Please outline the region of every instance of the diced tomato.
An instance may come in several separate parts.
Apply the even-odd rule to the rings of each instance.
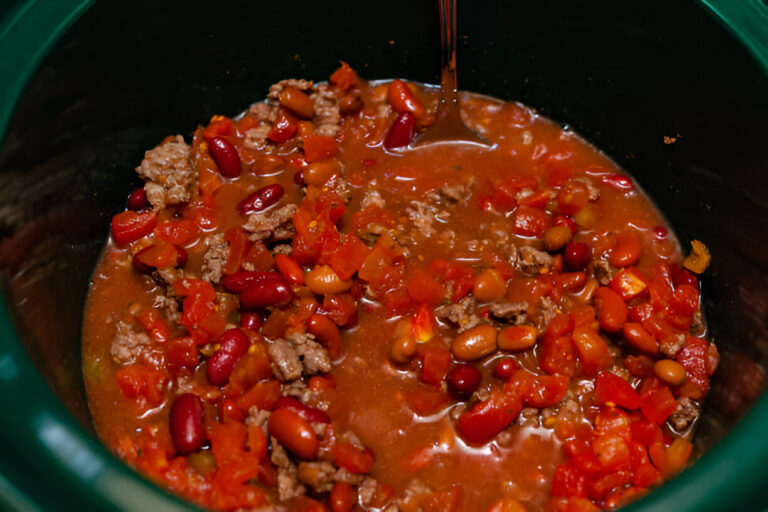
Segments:
[[[456,302],[467,294],[473,289],[475,277],[474,272],[471,268],[441,259],[435,259],[430,264],[429,271],[439,277],[444,283],[453,282],[453,292],[451,298],[452,302]]]
[[[158,239],[155,243],[141,250],[134,255],[134,264],[141,268],[163,268],[174,267],[180,264],[180,250],[168,242]]]
[[[686,381],[681,387],[679,391],[682,396],[686,396],[695,399],[699,399],[706,393],[709,388],[709,373],[707,365],[709,353],[709,343],[704,339],[687,336],[685,344],[676,356],[676,360],[686,369]]]
[[[236,400],[237,406],[244,410],[247,410],[255,406],[262,410],[272,410],[276,402],[281,395],[280,390],[280,382],[274,379],[270,379],[256,384],[250,389]]]
[[[569,464],[560,464],[555,469],[552,479],[551,495],[558,497],[578,497],[585,498],[588,493],[588,481],[586,476],[577,468]]]
[[[602,337],[593,329],[582,327],[576,327],[573,332],[572,339],[574,345],[580,361],[583,375],[592,376],[600,370],[608,367],[611,362],[611,356],[608,350],[608,346]]]
[[[338,86],[344,90],[348,90],[359,83],[359,78],[354,70],[350,65],[343,61],[341,61],[341,66],[338,68],[331,74],[330,79],[331,84]]]
[[[327,136],[315,135],[304,137],[303,143],[304,153],[307,163],[311,163],[316,161],[325,160],[334,157],[338,151],[338,144],[335,138]]]
[[[630,444],[630,460],[632,472],[632,482],[641,487],[648,487],[656,482],[660,477],[660,473],[651,463],[649,459],[647,448],[642,444],[634,442]]]
[[[423,353],[422,365],[420,377],[422,382],[436,386],[440,386],[451,367],[451,354],[447,347],[434,344],[427,347]]]
[[[620,295],[625,302],[643,293],[647,287],[647,283],[645,277],[634,267],[628,267],[621,270],[610,282],[609,286]]]
[[[615,489],[620,489],[630,483],[632,475],[627,463],[623,468],[605,474],[591,483],[589,491],[589,497],[594,500],[599,501],[604,499]]]
[[[646,420],[642,416],[632,420],[630,426],[632,442],[638,442],[646,446],[650,446],[656,443],[663,443],[663,434],[660,428],[656,423]]]
[[[111,227],[112,236],[115,243],[120,246],[125,246],[151,233],[157,224],[157,215],[154,211],[144,212],[136,212],[131,210],[127,210],[116,215],[112,218]]]
[[[238,423],[229,423],[227,424],[214,424],[209,430],[209,436],[211,444],[211,450],[218,464],[222,465],[226,463],[230,460],[239,458],[245,450],[245,446],[247,438],[247,430],[244,424]]]
[[[197,345],[192,337],[187,336],[179,338],[171,339],[166,347],[166,358],[170,368],[187,368],[192,369],[197,365],[198,359],[198,354]]]
[[[595,382],[595,402],[602,405],[611,403],[625,408],[631,410],[637,409],[641,406],[640,398],[638,394],[627,381],[607,371],[602,371],[597,374]]]
[[[600,435],[593,440],[592,445],[594,454],[606,470],[616,470],[628,466],[630,462],[630,454],[628,444],[622,437],[615,435]]]
[[[457,422],[457,429],[459,433],[467,442],[475,444],[482,444],[490,440],[507,427],[518,415],[522,407],[521,398],[496,390],[491,390],[489,398],[475,404],[467,411],[461,414]]]
[[[229,252],[225,263],[222,270],[225,275],[230,275],[240,270],[242,262],[248,252],[250,244],[247,235],[244,230],[236,227],[232,227],[227,230],[225,234],[225,239],[229,247]],[[267,269],[258,269],[262,271]]]
[[[156,226],[154,230],[154,234],[156,238],[163,240],[177,246],[186,246],[196,240],[199,235],[199,228],[195,223],[189,220],[179,220],[177,221],[171,221],[162,223]]]
[[[162,317],[155,309],[149,308],[145,308],[140,312],[138,319],[144,328],[156,342],[166,342],[169,338],[169,329]]]
[[[641,410],[644,416],[649,420],[657,424],[665,422],[670,415],[676,411],[678,405],[673,395],[667,386],[663,386],[646,392],[641,395]]]
[[[247,263],[256,271],[266,271],[272,269],[274,265],[274,259],[270,250],[261,242],[257,241],[252,244],[242,258],[242,263]],[[234,262],[231,266],[234,267]]]
[[[351,443],[345,442],[338,442],[334,445],[333,452],[333,456],[335,464],[340,467],[344,468],[355,474],[366,474],[371,470],[374,461],[372,452],[367,448],[362,450]]]
[[[324,296],[321,308],[321,312],[340,326],[344,326],[349,323],[357,311],[357,303],[353,297],[349,294],[344,294],[334,295],[328,294]]]
[[[513,229],[515,233],[520,236],[529,237],[540,238],[551,223],[549,216],[544,210],[537,208],[533,208],[526,206],[519,206],[513,217]]]
[[[206,140],[210,140],[218,136],[225,136],[233,134],[233,123],[230,118],[220,115],[216,115],[211,118],[210,122],[203,132],[203,136]]]
[[[573,345],[569,336],[564,336],[555,338],[544,336],[539,343],[540,351],[539,356],[541,369],[551,374],[558,374],[570,376],[576,376],[578,369],[578,363],[573,352]]]
[[[346,234],[344,241],[331,255],[328,263],[342,280],[350,279],[354,273],[358,271],[372,250],[357,236],[353,234]]]
[[[144,400],[151,406],[155,406],[162,402],[164,392],[164,388],[167,378],[165,372],[151,367],[139,364],[128,364],[120,367],[117,371],[116,377],[119,389],[126,398]]]
[[[436,413],[448,404],[449,396],[443,391],[434,388],[426,389],[423,387],[419,387],[407,392],[406,399],[408,405],[417,415],[428,416]]]
[[[432,275],[426,271],[421,269],[417,269],[408,281],[407,286],[407,292],[411,299],[419,303],[425,303],[432,306],[435,306],[441,303],[445,296],[445,291],[438,281]]]
[[[561,375],[539,375],[534,378],[523,399],[526,406],[540,408],[551,407],[560,403],[563,399],[568,388],[569,377]]]

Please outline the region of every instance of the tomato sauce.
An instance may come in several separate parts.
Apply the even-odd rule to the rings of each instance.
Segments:
[[[401,81],[365,82],[344,64],[325,85],[290,79],[271,87],[269,98],[234,120],[219,115],[197,130],[191,144],[172,136],[147,153],[138,171],[147,183],[129,196],[128,209],[113,218],[112,235],[95,272],[84,319],[83,369],[93,421],[104,444],[151,480],[201,506],[222,510],[257,508],[271,502],[291,510],[516,511],[613,509],[641,495],[684,468],[691,454],[690,436],[718,356],[701,319],[697,274],[705,270],[710,255],[699,241],[685,260],[675,237],[651,202],[611,160],[577,136],[522,105],[467,93],[460,98],[465,123],[490,142],[490,148],[459,144],[411,145],[434,121],[436,90]]]

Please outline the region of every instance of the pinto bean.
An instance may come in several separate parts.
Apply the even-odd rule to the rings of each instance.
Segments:
[[[609,263],[615,267],[621,268],[635,265],[638,261],[642,252],[642,243],[638,235],[632,231],[628,231],[620,234],[609,258]]]
[[[314,112],[314,105],[311,99],[303,92],[293,87],[288,86],[284,88],[280,95],[279,100],[281,105],[289,109],[303,119],[312,119]]]
[[[600,287],[595,293],[595,298],[594,300],[597,311],[598,319],[600,326],[605,332],[614,333],[621,331],[626,323],[628,314],[627,307],[620,295],[608,287]]]
[[[412,359],[416,352],[417,344],[410,336],[402,336],[397,338],[390,348],[390,359],[396,364],[406,364]]]
[[[500,349],[510,351],[523,351],[533,347],[536,343],[538,333],[538,329],[533,326],[520,325],[522,326],[510,326],[503,329],[499,332],[498,339],[498,345]]]
[[[479,359],[493,352],[497,347],[497,332],[494,326],[485,324],[477,326],[458,335],[452,342],[452,351],[455,357],[461,361],[470,361]]]
[[[475,278],[473,289],[473,294],[478,300],[485,301],[492,301],[500,298],[506,293],[506,283],[498,271],[494,269],[488,268],[481,271]]]
[[[353,283],[352,279],[346,280],[342,280],[330,266],[326,265],[316,265],[313,269],[308,272],[305,277],[305,281],[308,288],[313,292],[321,295],[342,293],[350,289]]]
[[[571,229],[567,226],[562,224],[553,226],[547,229],[544,234],[544,246],[547,251],[558,251],[569,242],[572,236]]]
[[[305,460],[312,460],[316,458],[319,446],[317,437],[315,433],[308,422],[297,413],[286,408],[273,411],[268,421],[268,428],[270,435],[276,438],[284,447],[297,456]]]
[[[687,376],[685,368],[679,363],[673,360],[667,359],[658,360],[654,365],[654,372],[659,379],[672,386],[676,386],[680,385],[685,381]]]

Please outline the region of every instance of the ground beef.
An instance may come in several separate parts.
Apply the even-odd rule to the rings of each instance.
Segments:
[[[333,185],[334,190],[345,203],[349,201],[352,195],[352,190],[350,186],[348,181],[341,177],[337,176]]]
[[[470,193],[471,184],[450,184],[439,188],[438,191],[439,195],[450,202],[457,203],[467,198]]]
[[[376,496],[378,488],[378,482],[374,479],[370,477],[365,477],[358,487],[358,494],[359,500],[361,505],[366,506],[371,505],[373,501]]]
[[[325,461],[315,461],[311,462],[301,461],[298,466],[298,480],[309,487],[316,493],[321,493],[330,491],[334,483],[334,477],[337,470],[335,466],[329,462]]]
[[[373,183],[369,183],[369,188],[367,189],[363,198],[360,205],[361,210],[366,208],[372,205],[383,209],[385,206],[385,201],[382,197],[379,191],[374,189],[370,188],[372,186],[376,186],[374,181]]]
[[[153,304],[153,308],[164,310],[166,318],[171,322],[178,323],[180,319],[179,302],[174,298],[163,294],[159,294],[154,297]]]
[[[706,333],[706,326],[703,315],[701,309],[698,309],[693,316],[693,321],[691,326],[689,330],[690,335],[696,337],[703,337]]]
[[[134,363],[140,356],[143,351],[151,344],[151,340],[147,334],[142,332],[135,332],[129,324],[122,321],[118,321],[116,327],[116,333],[110,348],[110,353],[112,357],[125,364],[130,363]]]
[[[334,475],[334,481],[341,482],[350,485],[354,486],[360,484],[364,479],[363,475],[357,474],[351,472],[345,468],[339,468]]]
[[[465,297],[454,304],[449,304],[441,306],[435,309],[435,317],[439,320],[450,323],[458,327],[459,332],[465,331],[482,323],[482,319],[475,313],[475,309],[476,303],[474,298],[470,297]]]
[[[685,431],[699,416],[699,407],[694,401],[687,397],[681,397],[677,399],[678,405],[676,411],[670,416],[669,421],[676,431],[681,432]]]
[[[267,350],[269,356],[272,362],[272,367],[276,377],[282,381],[292,381],[301,377],[302,371],[302,364],[299,355],[291,342],[283,339],[278,339],[268,345]]]
[[[285,396],[293,397],[304,403],[323,410],[327,409],[327,402],[317,401],[317,393],[314,391],[309,389],[306,383],[300,379],[299,379],[283,384],[281,392]]]
[[[250,214],[243,228],[250,233],[249,239],[252,241],[270,240],[275,241],[284,240],[292,238],[295,233],[293,225],[293,216],[298,207],[293,204],[286,205],[263,212],[255,213]]]
[[[535,408],[527,407],[521,410],[517,419],[516,424],[521,427],[540,427],[540,418],[539,409]]]
[[[674,358],[677,353],[681,350],[685,343],[685,335],[681,333],[678,333],[667,336],[660,340],[659,349],[661,353],[669,358]]]
[[[536,319],[536,326],[539,332],[544,332],[552,319],[556,314],[559,308],[553,300],[544,296],[539,299],[539,302]]]
[[[274,437],[270,437],[270,443],[272,451],[271,456],[271,461],[277,468],[277,478],[278,496],[280,500],[284,502],[302,495],[306,494],[306,488],[298,481],[298,472],[296,466],[292,463],[285,450]]]
[[[526,324],[528,320],[526,312],[529,306],[527,302],[501,302],[490,304],[488,307],[490,313],[494,318],[505,321],[514,325],[522,325]]]
[[[178,268],[166,267],[164,268],[160,268],[153,271],[151,275],[156,284],[160,287],[166,289],[166,295],[170,297],[175,297],[172,286],[175,281],[184,277],[184,271]]]
[[[272,251],[273,255],[281,254],[286,255],[290,255],[293,251],[292,246],[289,244],[278,244],[272,248]]]
[[[243,143],[246,148],[252,150],[258,150],[263,148],[267,143],[267,138],[272,129],[272,124],[262,124],[250,129],[245,132]]]
[[[268,94],[268,98],[273,101],[278,102],[282,91],[288,86],[306,93],[314,89],[314,82],[303,79],[288,78],[280,81],[270,86]]]
[[[146,152],[142,162],[136,171],[146,182],[144,186],[148,201],[156,208],[160,209],[168,205],[185,203],[192,199],[197,189],[197,172],[190,159],[190,148],[184,141],[182,136],[178,135],[175,137],[165,141],[153,149]]]
[[[586,177],[578,178],[573,180],[581,183],[585,185],[588,191],[588,199],[590,202],[595,201],[600,198],[600,189],[596,187],[590,179]]]
[[[604,286],[608,285],[618,272],[619,270],[609,264],[607,260],[598,259],[591,262],[589,266],[595,278],[599,284]]]
[[[260,102],[251,106],[248,113],[263,123],[272,123],[277,120],[279,109],[279,105],[265,102]]]
[[[448,212],[442,211],[433,205],[422,201],[412,201],[405,211],[417,231],[427,238],[434,236],[437,231],[434,225],[435,220],[446,222],[449,216]]]
[[[332,137],[336,137],[339,133],[341,121],[341,113],[338,99],[329,84],[319,84],[310,96],[314,106],[314,116],[313,121],[315,130],[314,134]]]
[[[524,274],[530,276],[537,276],[549,271],[554,263],[553,257],[546,252],[538,250],[529,246],[518,247],[517,268]]]
[[[320,344],[316,342],[314,336],[304,333],[293,333],[288,337],[300,359],[304,368],[304,372],[308,375],[314,375],[318,373],[327,373],[332,369],[331,360],[326,350]]]
[[[267,426],[268,420],[272,412],[265,410],[260,410],[257,406],[253,406],[248,409],[248,415],[245,420],[245,424],[248,426],[258,426],[262,428],[266,434],[268,433]]]
[[[223,268],[229,256],[230,251],[229,246],[225,239],[224,234],[218,233],[213,235],[209,235],[204,241],[207,249],[203,257],[202,272],[201,278],[212,283],[219,283],[223,274]]]

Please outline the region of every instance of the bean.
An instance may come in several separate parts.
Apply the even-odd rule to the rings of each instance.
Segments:
[[[294,258],[284,254],[276,254],[274,260],[278,270],[289,283],[295,286],[300,286],[304,284],[304,272],[302,268]]]
[[[281,199],[284,194],[284,190],[282,186],[278,184],[272,184],[262,187],[248,196],[238,204],[237,209],[243,215],[260,212],[275,204]]]
[[[525,508],[519,501],[515,499],[510,497],[505,497],[507,498],[502,498],[493,503],[488,509],[487,512],[526,512]]]
[[[635,265],[638,261],[642,252],[642,243],[638,235],[632,231],[628,231],[619,235],[616,243],[609,257],[609,263],[615,267],[621,268]]]
[[[656,362],[654,366],[654,371],[657,377],[664,382],[672,386],[676,386],[680,385],[685,381],[687,376],[685,368],[679,363],[673,360],[667,359],[663,359]]]
[[[506,293],[506,283],[497,270],[488,268],[481,271],[475,278],[473,289],[473,295],[479,300],[489,302],[500,298]]]
[[[411,112],[405,112],[399,114],[386,135],[384,141],[384,145],[386,149],[394,149],[408,146],[413,140],[415,136],[416,118]]]
[[[329,505],[332,512],[352,512],[357,501],[356,490],[348,484],[341,482],[335,482],[330,492],[329,499]]]
[[[213,353],[208,360],[207,365],[207,374],[209,382],[217,387],[226,384],[234,367],[237,362],[247,351],[249,344],[248,339],[240,329],[234,328],[224,332],[218,341],[220,348]]]
[[[239,324],[241,328],[249,330],[254,332],[258,332],[264,324],[264,317],[261,313],[249,312],[243,312],[241,315]]]
[[[300,117],[306,119],[312,119],[314,112],[314,105],[311,99],[303,92],[293,87],[288,86],[284,88],[279,97],[280,104],[289,109]]]
[[[397,338],[390,348],[390,359],[396,364],[406,364],[411,361],[416,352],[417,346],[416,342],[409,336],[403,336],[398,338]]]
[[[182,247],[176,246],[175,246],[177,253],[177,267],[182,267],[186,264],[188,257],[187,251]]]
[[[588,203],[582,208],[574,214],[573,218],[575,223],[579,228],[584,230],[591,229],[597,222],[599,215],[599,213],[596,205],[592,203]]]
[[[129,196],[127,202],[127,206],[129,210],[137,211],[144,210],[150,206],[144,188],[136,188]]]
[[[272,412],[268,421],[268,426],[269,434],[277,439],[284,447],[297,456],[305,460],[311,460],[316,458],[318,451],[318,439],[308,422],[296,413],[288,409],[280,409]]]
[[[461,361],[469,361],[479,359],[493,352],[497,347],[497,331],[492,325],[483,324],[468,330],[458,335],[452,342],[452,351],[455,357]]]
[[[558,192],[557,197],[558,207],[560,211],[567,215],[574,215],[583,208],[589,202],[589,191],[584,183],[577,181],[569,181],[562,186]]]
[[[544,246],[547,251],[558,251],[569,242],[572,236],[571,229],[566,225],[556,225],[547,229],[544,234]]]
[[[239,271],[226,276],[222,280],[222,284],[227,291],[233,293],[241,293],[247,289],[250,285],[260,282],[278,280],[283,280],[282,276],[274,272],[258,271]]]
[[[309,406],[292,397],[286,396],[281,396],[275,403],[274,410],[285,409],[289,409],[297,414],[307,421],[314,423],[321,423],[330,424],[330,417],[323,411],[317,408]]]
[[[659,344],[655,337],[639,323],[629,322],[623,326],[623,333],[626,340],[634,347],[646,353],[654,355],[659,352]]]
[[[319,186],[325,184],[329,179],[340,171],[340,165],[337,159],[333,158],[334,159],[323,160],[310,163],[303,170],[302,179],[305,184],[310,185],[317,185]]]
[[[622,330],[627,321],[628,312],[626,304],[618,293],[607,287],[599,287],[595,293],[594,301],[597,312],[600,327],[606,332],[611,333],[616,333]]]
[[[508,357],[506,357],[499,360],[495,365],[492,371],[493,375],[497,378],[505,381],[510,379],[516,371],[520,369],[520,365],[513,359]]]
[[[219,421],[222,423],[240,423],[244,421],[245,417],[245,413],[239,407],[234,399],[228,397],[223,399],[219,406]]]
[[[307,322],[307,331],[317,338],[318,342],[327,350],[330,357],[335,359],[341,356],[342,341],[340,332],[338,326],[326,316],[316,313],[311,316]]]
[[[272,306],[283,306],[289,303],[293,297],[293,293],[289,285],[282,276],[275,274],[278,278],[273,278],[257,281],[249,285],[240,295],[240,303],[241,309],[248,311],[263,309]]]
[[[209,140],[209,150],[218,168],[221,175],[228,178],[235,178],[240,176],[242,170],[241,165],[241,161],[238,153],[234,146],[225,138],[218,136]]]
[[[457,398],[462,399],[469,398],[480,386],[482,379],[480,372],[472,365],[468,364],[460,364],[453,367],[447,375],[446,380],[449,391]]]
[[[176,449],[182,454],[187,454],[198,451],[203,445],[205,441],[205,430],[203,424],[203,417],[204,407],[202,401],[197,395],[190,393],[185,393],[178,396],[171,406],[169,419],[170,423],[170,430],[173,443]]]
[[[394,80],[389,84],[388,91],[388,101],[395,111],[399,114],[410,112],[416,119],[420,119],[425,116],[426,111],[422,104],[415,96],[405,83],[400,80]]]
[[[500,349],[510,351],[523,351],[533,347],[536,343],[538,333],[538,329],[533,326],[520,325],[522,326],[510,326],[503,329],[499,332],[498,339],[498,345]]]
[[[577,271],[582,270],[586,267],[590,260],[592,255],[592,250],[590,246],[583,242],[568,242],[565,248],[563,256],[566,266],[572,270]]]
[[[316,265],[313,269],[308,272],[305,277],[305,281],[308,288],[314,293],[323,295],[330,294],[336,294],[344,292],[351,288],[353,281],[350,279],[346,280],[342,280],[330,266],[326,265]]]

